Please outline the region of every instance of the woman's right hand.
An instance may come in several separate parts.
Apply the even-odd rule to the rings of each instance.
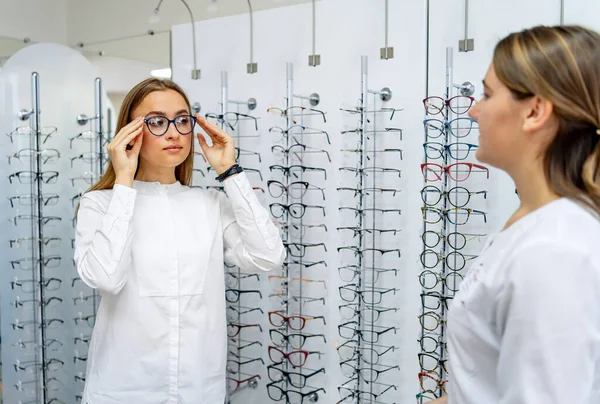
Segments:
[[[107,146],[107,148],[116,177],[115,183],[132,187],[135,174],[137,170],[139,153],[141,148],[143,137],[143,124],[144,122],[142,117],[138,117],[122,128]],[[127,146],[131,146],[130,150]]]

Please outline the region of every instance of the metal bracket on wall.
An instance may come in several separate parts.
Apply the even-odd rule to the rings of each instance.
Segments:
[[[459,52],[465,52],[474,51],[474,38],[468,38],[468,30],[469,4],[469,0],[465,0],[465,20],[464,39],[459,41]]]
[[[460,94],[463,96],[472,96],[475,91],[475,87],[470,81],[466,81],[461,84],[453,84],[453,88],[454,87],[459,90]]]
[[[254,63],[248,63],[247,66],[247,73],[250,74],[257,73],[258,71],[258,66],[256,62],[252,62]]]
[[[316,54],[316,7],[315,0],[312,0],[312,53],[309,57],[308,62],[309,66],[314,67],[318,66],[321,62],[321,58],[319,54]]]
[[[389,28],[388,21],[389,13],[388,4],[388,0],[385,0],[385,46],[382,48],[380,48],[380,58],[385,60],[392,59],[394,56],[394,48],[388,46],[388,26]]]
[[[250,26],[250,61],[247,65],[247,73],[249,74],[253,74],[258,72],[258,66],[256,62],[254,62],[253,57],[253,12],[251,2],[250,0],[247,0],[249,10]]]
[[[314,54],[313,55],[309,55],[309,66],[315,67],[319,65],[320,65],[321,62],[320,55]]]

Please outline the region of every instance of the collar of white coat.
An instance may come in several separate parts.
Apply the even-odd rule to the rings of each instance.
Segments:
[[[134,180],[133,184],[133,188],[142,193],[147,193],[151,194],[156,193],[166,193],[168,194],[180,192],[186,188],[178,180],[174,183],[170,184],[162,184],[158,181],[154,182],[150,182]]]

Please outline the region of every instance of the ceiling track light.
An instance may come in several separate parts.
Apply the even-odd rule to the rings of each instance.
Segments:
[[[180,0],[186,8],[189,14],[191,22],[192,30],[193,61],[193,68],[191,74],[192,80],[196,80],[200,79],[201,71],[197,68],[196,47],[196,39],[194,19],[192,11],[188,4],[185,0]],[[154,23],[159,21],[159,17],[160,7],[163,1],[164,0],[160,0],[149,19],[149,23]],[[216,2],[216,0],[211,1]]]

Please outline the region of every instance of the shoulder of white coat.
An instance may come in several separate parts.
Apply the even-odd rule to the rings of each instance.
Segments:
[[[600,221],[597,216],[588,209],[579,203],[565,198],[555,205],[544,216],[539,222],[535,232],[540,242],[545,240],[546,244],[551,245],[560,245],[567,249],[572,249],[591,256],[600,257]]]
[[[88,201],[94,203],[99,206],[103,209],[107,209],[110,203],[112,197],[114,193],[114,189],[108,189],[104,190],[98,190],[86,192],[81,198],[80,202],[80,206],[86,204]]]

